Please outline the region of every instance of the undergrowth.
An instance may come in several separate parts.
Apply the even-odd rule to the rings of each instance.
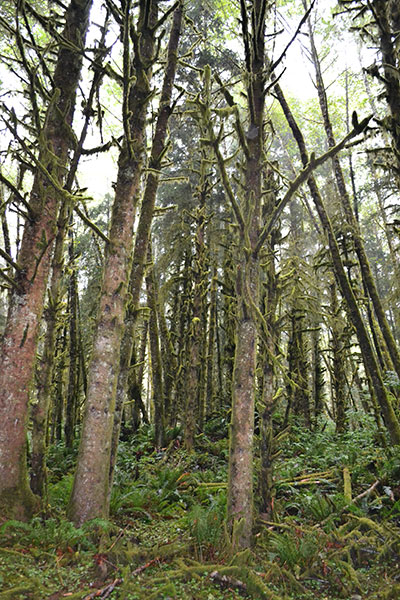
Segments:
[[[351,430],[339,437],[329,423],[318,423],[312,432],[292,423],[290,435],[281,445],[281,453],[275,464],[274,520],[263,513],[255,522],[255,544],[251,551],[233,553],[225,523],[227,457],[228,453],[227,424],[224,418],[211,419],[204,434],[197,437],[196,452],[189,454],[181,448],[179,428],[170,432],[167,446],[161,451],[154,450],[152,427],[145,427],[120,445],[109,520],[94,520],[77,529],[64,516],[71,488],[76,449],[69,451],[61,444],[52,448],[49,457],[48,506],[29,523],[10,521],[0,524],[0,599],[55,600],[66,598],[86,599],[99,597],[130,600],[175,598],[198,600],[248,598],[276,600],[292,600],[368,598],[374,600],[400,598],[400,456],[398,448],[382,448],[377,442],[373,423],[365,416],[349,414]],[[350,499],[344,488],[343,478],[346,469],[351,481]]]

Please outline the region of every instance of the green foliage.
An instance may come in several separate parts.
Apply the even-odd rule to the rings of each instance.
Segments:
[[[57,442],[55,445],[50,446],[47,457],[47,466],[50,477],[50,481],[53,482],[57,481],[63,477],[75,467],[78,450],[79,440],[74,440],[73,446],[72,450],[66,447],[64,441]]]
[[[311,431],[292,425],[290,438],[284,443],[284,452],[289,455],[282,467],[284,472],[289,477],[297,475],[304,469],[308,471],[319,471],[333,467],[356,466],[356,471],[363,465],[382,455],[382,449],[376,446],[376,428],[373,417],[362,412],[347,411],[350,429],[341,435],[336,435],[334,422],[327,421],[322,428]]]
[[[0,537],[3,546],[12,544],[16,548],[28,548],[32,546],[43,551],[54,551],[58,550],[65,551],[69,548],[80,550],[96,550],[96,540],[102,533],[112,530],[112,525],[107,521],[98,519],[90,521],[79,528],[75,527],[72,523],[66,520],[62,520],[51,518],[44,520],[37,516],[28,523],[11,520],[4,523],[0,528]]]
[[[316,492],[305,497],[306,501],[304,508],[304,514],[317,522],[321,522],[327,519],[339,510],[344,506],[344,501],[340,502],[340,498],[336,498]]]
[[[220,415],[215,415],[208,419],[204,425],[204,434],[213,439],[226,438],[228,437],[229,419],[225,413]]]
[[[271,536],[270,547],[273,553],[276,553],[282,565],[295,571],[297,566],[303,569],[310,565],[318,554],[320,548],[317,542],[317,534],[303,536],[299,533],[296,537],[285,532],[283,533],[275,533]]]
[[[73,481],[73,474],[69,473],[64,477],[52,484],[49,484],[48,489],[48,497],[49,503],[51,508],[56,508],[62,510],[66,507],[72,491]]]
[[[394,371],[387,371],[385,375],[385,379],[384,380],[387,387],[394,389],[392,390],[400,391],[400,380],[396,372]]]
[[[105,585],[119,576],[123,581],[112,594],[116,599],[139,600],[149,597],[164,599],[168,597],[229,600],[240,595],[231,584],[237,579],[245,585],[249,596],[303,600],[346,598],[358,593],[360,585],[368,591],[373,590],[385,569],[391,582],[399,548],[400,499],[392,497],[400,476],[400,455],[397,447],[382,451],[375,443],[375,429],[370,419],[351,414],[349,422],[356,428],[351,432],[338,437],[329,424],[312,432],[293,426],[288,441],[281,442],[283,451],[276,463],[276,525],[259,526],[252,551],[235,554],[232,550],[225,523],[226,491],[226,460],[220,450],[227,447],[227,439],[219,436],[218,429],[196,438],[198,451],[190,454],[172,445],[161,452],[154,451],[152,429],[147,427],[121,444],[118,460],[117,482],[111,495],[111,517],[120,527],[99,519],[77,528],[64,519],[54,517],[54,508],[61,515],[72,487],[72,473],[65,473],[62,478],[57,464],[72,465],[74,456],[59,444],[51,450],[50,466],[55,468],[55,476],[50,472],[49,494],[51,519],[35,518],[30,524],[10,521],[0,527],[0,576],[4,590],[22,589],[32,582],[45,582],[45,588],[35,583],[24,595],[40,600],[62,589],[79,599],[90,593],[89,585],[99,577],[99,565],[108,570]],[[377,494],[353,505],[344,504],[342,474],[344,464],[350,468],[354,495],[364,490],[378,477],[384,482]],[[226,587],[211,578],[210,573],[215,571],[228,577]],[[380,600],[380,596],[369,593],[371,600]],[[139,575],[134,572],[143,567]]]
[[[148,488],[146,488],[133,485],[132,488],[125,488],[114,486],[111,494],[110,505],[110,514],[113,516],[122,515],[139,516],[143,516],[151,519],[149,512],[154,496],[150,496]]]
[[[220,552],[223,547],[225,508],[226,498],[222,493],[217,499],[212,501],[209,506],[199,505],[193,506],[187,517],[188,528],[193,540],[195,556],[200,560],[213,560]]]

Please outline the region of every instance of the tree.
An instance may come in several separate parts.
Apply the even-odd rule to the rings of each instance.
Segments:
[[[154,0],[144,0],[140,3],[136,27],[131,27],[132,8],[130,2],[125,3],[124,21],[119,17],[123,35],[124,71],[123,121],[124,127],[124,139],[118,162],[118,173],[104,265],[102,286],[88,380],[88,387],[78,463],[69,508],[69,516],[75,523],[80,524],[92,518],[108,516],[110,460],[120,349],[123,334],[128,285],[132,262],[133,228],[136,209],[140,196],[140,185],[146,149],[146,125],[147,113],[152,94],[150,83],[154,64],[157,57],[156,47],[159,24],[164,22],[165,16],[159,21],[158,2]]]
[[[28,487],[26,460],[26,438],[29,398],[31,389],[40,321],[42,314],[59,207],[63,194],[62,187],[73,137],[71,129],[75,106],[75,100],[82,67],[82,49],[85,43],[91,0],[72,0],[65,12],[65,25],[62,35],[58,39],[58,55],[53,77],[53,87],[48,104],[45,121],[40,127],[40,144],[33,183],[18,261],[14,266],[15,272],[14,281],[2,347],[0,383],[0,417],[2,425],[0,436],[0,505],[2,514],[9,515],[22,519],[28,518],[37,507],[37,501]],[[12,125],[10,131],[19,137]],[[31,87],[33,94],[37,91]]]

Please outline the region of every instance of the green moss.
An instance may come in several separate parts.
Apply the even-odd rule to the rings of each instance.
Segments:
[[[36,583],[29,583],[31,584],[26,584],[14,587],[0,593],[0,600],[15,600],[18,598],[26,598],[26,594],[34,591],[36,587]]]
[[[0,515],[6,519],[12,519],[24,521],[29,521],[32,516],[40,510],[40,498],[33,494],[27,482],[24,481],[19,488],[6,489],[0,492]]]

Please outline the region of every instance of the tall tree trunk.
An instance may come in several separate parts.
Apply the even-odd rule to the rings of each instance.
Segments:
[[[121,341],[124,327],[125,308],[131,267],[133,241],[133,228],[136,209],[139,199],[143,159],[145,155],[145,135],[147,111],[151,96],[150,82],[155,48],[155,27],[158,15],[158,3],[154,0],[141,3],[136,29],[131,26],[130,2],[126,2],[123,27],[124,49],[124,82],[123,119],[125,135],[119,158],[117,179],[108,242],[106,250],[100,299],[91,360],[88,377],[88,388],[78,462],[67,514],[75,524],[81,524],[90,519],[107,516],[109,507],[109,481],[110,459]],[[131,37],[135,50],[132,59],[130,45]]]
[[[331,325],[332,335],[330,343],[332,351],[332,381],[334,393],[334,400],[336,423],[336,433],[343,433],[346,429],[347,422],[346,411],[346,384],[345,365],[344,342],[344,330],[343,321],[338,302],[336,284],[333,282],[330,286],[331,300],[330,313],[331,311]]]
[[[194,449],[194,439],[197,425],[201,432],[204,421],[204,400],[206,376],[205,365],[205,348],[207,325],[207,308],[206,303],[208,279],[208,260],[205,244],[206,212],[206,202],[210,191],[208,150],[202,144],[200,164],[200,179],[198,184],[197,195],[199,202],[195,215],[196,230],[194,243],[195,247],[192,263],[192,275],[193,285],[192,289],[189,340],[189,361],[187,377],[187,386],[185,416],[185,430],[184,434],[185,446],[190,452]],[[209,96],[210,91],[207,86],[203,94]]]
[[[224,253],[222,294],[223,296],[223,308],[222,306],[223,318],[221,319],[222,339],[222,348],[220,348],[221,359],[220,374],[221,404],[227,408],[231,406],[233,372],[233,368],[235,352],[235,336],[236,314],[237,304],[235,296],[235,285],[234,281],[235,273],[234,266],[236,263],[233,248],[226,245]],[[234,234],[231,232],[227,232],[226,236]]]
[[[161,354],[157,307],[158,299],[156,293],[155,277],[153,265],[146,274],[146,279],[147,301],[150,312],[149,323],[149,343],[151,359],[151,373],[152,377],[151,382],[152,398],[152,402],[154,413],[155,441],[156,448],[161,448],[165,442],[165,420],[164,401],[163,378]],[[152,259],[151,250],[149,246],[148,254],[150,264]]]
[[[53,258],[48,307],[44,314],[46,325],[46,331],[42,355],[36,370],[36,378],[37,400],[31,410],[32,426],[31,479],[31,489],[35,493],[43,497],[46,473],[46,439],[45,432],[51,400],[51,384],[54,367],[55,347],[59,313],[59,305],[62,299],[64,266],[63,258],[65,237],[67,230],[69,204],[64,200],[61,207],[58,219],[58,226]],[[102,77],[102,72],[100,68],[94,75],[87,102],[84,122],[77,146],[76,146],[64,188],[71,193],[83,147],[87,134],[92,113],[90,109],[93,105],[94,98]],[[99,46],[99,56],[97,61],[99,68],[107,55],[104,51],[107,32],[107,14]],[[72,303],[77,305],[78,299],[77,290],[74,293],[76,301]],[[74,284],[77,288],[76,274],[73,270]],[[78,314],[74,319],[78,320]]]
[[[74,241],[72,232],[70,232],[69,250],[70,272],[69,288],[68,292],[69,298],[69,371],[66,402],[66,415],[64,429],[66,447],[72,449],[75,433],[76,419],[79,397],[79,388],[78,384],[79,374],[79,358],[78,335],[78,297],[77,276],[75,260]]]
[[[183,9],[183,2],[180,2],[175,11],[169,39],[167,54],[167,60],[161,94],[159,111],[157,117],[149,162],[149,169],[144,190],[134,248],[129,287],[130,299],[125,320],[124,332],[121,344],[120,362],[117,389],[114,429],[112,447],[116,448],[118,443],[120,420],[127,391],[132,351],[132,341],[134,336],[139,305],[140,293],[142,287],[145,270],[153,216],[163,159],[168,148],[167,140],[168,122],[173,109],[172,104],[172,95],[178,60],[178,49],[182,23]],[[110,464],[113,468],[113,460]]]
[[[0,514],[20,519],[27,519],[37,507],[37,500],[30,490],[27,480],[26,451],[26,433],[29,398],[34,368],[39,326],[43,310],[45,292],[49,271],[51,249],[54,241],[57,216],[61,195],[52,185],[41,169],[37,169],[34,180],[30,200],[30,206],[18,259],[19,268],[15,278],[17,285],[12,295],[3,342],[0,372]],[[62,187],[72,137],[70,131],[74,112],[76,92],[82,68],[82,53],[76,50],[84,47],[91,0],[71,0],[66,12],[66,24],[62,35],[66,43],[59,49],[54,76],[55,88],[41,136],[42,140],[39,157],[39,162]]]
[[[180,284],[178,289],[179,293],[176,305],[177,309],[175,313],[179,318],[176,327],[178,333],[177,338],[177,378],[176,385],[175,414],[180,415],[184,423],[185,421],[186,393],[186,380],[188,368],[188,334],[190,321],[189,318],[189,300],[191,292],[191,281],[190,274],[191,254],[189,250],[185,249],[182,269],[179,275]]]
[[[322,363],[320,335],[321,330],[319,326],[312,331],[312,354],[313,376],[313,394],[314,414],[314,418],[318,419],[322,412],[324,404],[324,387],[325,383],[324,374],[324,368]]]
[[[174,346],[171,337],[171,333],[168,328],[164,308],[160,303],[157,304],[160,329],[161,343],[163,362],[164,384],[164,405],[166,424],[167,426],[171,426],[176,417],[173,413],[173,396],[177,373],[177,364]]]
[[[64,203],[60,211],[58,228],[52,264],[52,272],[48,304],[44,316],[46,323],[46,330],[43,345],[43,351],[36,364],[36,401],[31,408],[32,430],[31,465],[30,484],[33,492],[43,498],[45,490],[46,478],[45,458],[46,454],[46,433],[51,396],[52,378],[54,373],[57,332],[60,326],[59,320],[60,316],[60,303],[62,296],[62,283],[64,243],[66,224],[66,204]]]
[[[250,8],[241,0],[242,27],[246,66],[248,80],[247,95],[249,125],[246,142],[245,177],[245,192],[248,204],[244,209],[246,220],[242,227],[242,248],[237,266],[236,289],[238,301],[235,357],[234,361],[232,391],[232,412],[229,453],[227,515],[228,524],[231,528],[233,547],[245,548],[251,546],[253,519],[253,445],[256,359],[257,347],[257,323],[254,308],[259,308],[259,258],[255,250],[259,237],[261,222],[261,210],[264,131],[263,127],[265,99],[265,16],[268,6],[266,0],[255,0]]]
[[[272,416],[275,405],[275,386],[276,380],[274,358],[277,353],[278,332],[276,315],[280,292],[279,293],[278,280],[275,265],[276,232],[273,232],[270,237],[266,259],[264,259],[266,280],[264,286],[265,292],[264,305],[265,333],[268,337],[263,342],[261,353],[263,357],[263,390],[260,409],[260,455],[261,461],[259,478],[260,484],[260,511],[272,517],[274,510],[273,498],[274,494],[273,472],[274,446],[274,430]],[[267,213],[271,213],[276,204],[276,192],[273,171],[267,173],[266,187],[269,191],[265,198],[263,210]]]
[[[213,413],[215,408],[215,388],[214,375],[216,330],[217,326],[217,322],[216,318],[217,314],[217,269],[214,267],[212,275],[210,290],[209,324],[206,363],[206,418],[210,417]]]

